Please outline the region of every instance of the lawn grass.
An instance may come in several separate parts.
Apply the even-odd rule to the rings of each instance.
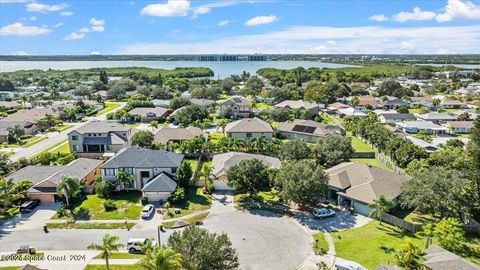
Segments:
[[[195,215],[185,219],[182,219],[189,224],[194,224],[200,221],[201,221],[207,217],[209,213],[200,213],[202,214]],[[162,222],[163,227],[168,229],[169,228],[170,228],[177,222],[175,221],[170,221],[166,222]]]
[[[190,166],[192,170],[192,172],[194,172],[198,163],[198,159],[194,158],[196,159],[193,158],[191,159],[184,159],[184,162],[188,163]]]
[[[251,200],[253,200],[264,203],[270,202],[271,203],[278,203],[280,199],[278,193],[279,195],[279,191],[274,189],[270,189],[268,190],[264,190],[259,192],[256,197],[250,198],[247,194],[243,193],[239,193],[234,195],[234,202],[245,202]]]
[[[54,149],[52,149],[48,152],[53,152],[57,153],[58,152],[62,154],[68,154],[70,153],[70,149],[69,144],[70,143],[66,142],[58,148]]]
[[[390,170],[386,165],[382,163],[378,160],[374,158],[353,158],[349,161],[356,162],[366,163],[368,164],[372,166],[373,166],[386,170],[390,171]]]
[[[332,125],[336,123],[326,114],[320,114],[318,115],[321,120],[321,123],[326,124],[332,124]]]
[[[129,265],[119,265],[114,264],[110,265],[110,270],[143,270],[146,269],[137,264]],[[106,266],[104,264],[102,265],[95,265],[89,264],[83,269],[86,270],[106,270]]]
[[[255,104],[255,107],[258,109],[268,109],[273,107],[273,105],[265,103],[266,102],[259,102]]]
[[[44,153],[49,152],[50,152],[57,147],[66,143],[68,144],[68,140],[64,140],[62,141],[52,145],[49,147],[38,153],[34,155],[29,157],[29,158],[33,158],[38,156]]]
[[[109,259],[140,259],[144,257],[146,256],[144,254],[140,254],[134,253],[136,254],[125,252],[114,252],[109,255]],[[96,256],[92,259],[103,259],[101,255],[100,254]]]
[[[312,235],[312,236],[314,240],[313,245],[313,249],[316,255],[322,255],[327,253],[329,249],[329,247],[327,241],[326,241],[323,233],[319,232]]]
[[[171,217],[179,217],[183,216],[199,211],[209,209],[211,206],[211,196],[202,194],[202,188],[189,188],[186,193],[186,199],[182,203],[171,206],[180,210],[180,214],[174,214],[172,213]]]
[[[348,136],[350,137],[352,142],[352,146],[354,150],[354,152],[366,152],[370,153],[375,152],[372,147],[371,147],[366,143],[361,140],[355,136]]]
[[[53,130],[56,131],[61,132],[65,130],[69,129],[73,127],[73,125],[58,125],[54,127]]]
[[[124,124],[127,126],[133,128],[137,127],[142,123],[139,122],[135,122],[137,123],[130,123]]]
[[[208,135],[209,139],[210,142],[214,144],[218,143],[220,139],[224,138],[225,137],[224,134],[220,133],[212,133]]]
[[[46,224],[48,229],[127,229],[124,222],[116,223],[70,223],[65,222],[61,223],[48,223]],[[136,223],[132,223],[128,222],[128,228],[132,228]]]
[[[88,215],[83,217],[79,217],[79,219],[102,220],[106,220],[110,219],[114,220],[121,219],[119,220],[132,219],[138,219],[143,206],[138,203],[141,197],[141,193],[136,191],[130,191],[128,192],[124,192],[112,194],[107,198],[101,198],[96,195],[87,195],[86,199],[76,205],[73,211],[78,211],[79,208],[83,208],[88,210]],[[110,199],[114,201],[117,208],[115,211],[105,211],[104,206],[105,199]],[[71,217],[64,217],[60,218],[57,214],[52,219],[71,219]]]
[[[23,266],[7,266],[3,267],[0,267],[0,270],[17,270],[21,268]]]
[[[107,113],[116,108],[120,106],[120,104],[119,103],[109,102],[105,102],[105,105],[103,109],[97,112],[96,116],[101,115]]]
[[[31,146],[39,142],[47,139],[49,137],[43,136],[34,136],[34,137],[24,140],[25,142],[25,144],[21,146],[25,148],[26,148]]]
[[[374,270],[379,264],[384,264],[389,265],[393,264],[394,250],[400,248],[398,247],[408,239],[413,243],[422,249],[424,248],[424,243],[423,239],[410,232],[406,232],[401,229],[383,222],[380,226],[378,221],[371,221],[370,223],[358,228],[332,233],[337,255],[344,259],[355,261],[368,268]]]

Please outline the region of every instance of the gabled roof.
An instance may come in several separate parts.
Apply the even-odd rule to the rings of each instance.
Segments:
[[[81,134],[90,133],[99,133],[118,132],[128,132],[130,129],[130,127],[122,125],[118,123],[105,121],[92,121],[74,130],[74,131]]]
[[[0,120],[0,122],[28,122],[35,123],[39,120],[45,118],[47,114],[50,114],[55,117],[58,117],[59,113],[58,110],[51,108],[33,108],[33,109],[22,111],[17,112],[6,117]]]
[[[349,198],[366,203],[371,203],[381,195],[383,195],[388,199],[393,199],[399,196],[401,192],[401,186],[407,179],[403,176],[363,163],[353,162],[346,162],[326,170],[330,178],[328,185],[341,190],[345,190],[342,194]]]
[[[344,133],[343,129],[337,126],[333,125],[327,125],[316,122],[311,120],[306,120],[296,119],[292,122],[280,122],[277,128],[279,131],[296,133],[309,135],[321,137],[327,136],[333,134],[342,134]]]
[[[407,122],[397,122],[396,125],[403,128],[413,128],[424,129],[441,130],[445,130],[447,129],[430,121],[409,121]]]
[[[137,107],[128,112],[130,115],[134,115],[147,116],[147,114],[152,113],[156,115],[156,117],[164,117],[168,114],[169,110],[169,109],[164,108],[160,107]]]
[[[474,121],[450,121],[446,123],[446,125],[452,128],[473,128],[474,126]]]
[[[215,103],[215,101],[207,99],[196,99],[192,98],[191,100],[190,98],[190,102],[193,104],[199,105],[202,106],[209,106]]]
[[[242,106],[249,106],[251,101],[243,97],[239,96],[233,96],[233,97],[220,103],[221,106],[228,106],[236,104]]]
[[[477,265],[459,256],[440,247],[435,245],[431,245],[426,251],[424,266],[428,267],[428,269],[435,270],[480,270],[480,266]]]
[[[192,139],[197,136],[202,135],[203,133],[201,129],[196,127],[180,128],[171,128],[167,126],[162,126],[157,132],[154,136],[154,140],[162,145],[164,145],[168,143],[168,141],[172,140],[176,140],[178,141],[183,140],[187,140]]]
[[[318,108],[318,104],[307,102],[306,102],[302,100],[286,100],[284,101],[279,103],[273,106],[280,108],[303,109],[309,109]]]
[[[132,147],[125,147],[117,153],[117,154],[102,165],[102,168],[123,168],[127,167],[140,168],[175,168],[180,166],[180,164],[184,157],[184,155],[166,151],[162,150],[154,150],[142,148]]]
[[[257,154],[253,154],[238,152],[226,152],[228,153],[218,154],[213,156],[212,161],[212,173],[217,178],[223,175],[225,175],[229,168],[239,163],[243,160],[253,159],[257,159],[261,161],[266,165],[271,168],[278,168],[282,165],[278,158]]]
[[[426,120],[455,120],[456,118],[456,117],[446,113],[430,112],[431,113],[422,114],[418,115],[418,118]]]
[[[269,123],[266,122],[258,118],[247,118],[239,120],[230,123],[226,125],[225,130],[225,132],[250,132],[267,133],[271,133],[274,131],[273,130]]]
[[[147,183],[142,189],[141,191],[144,192],[169,192],[171,193],[175,191],[177,187],[177,184],[172,175],[169,174],[165,172],[161,172],[161,173],[150,180]]]
[[[383,113],[385,114],[381,114],[380,117],[384,117],[383,118],[388,120],[390,119],[394,119],[411,120],[416,120],[416,118],[413,114],[409,113]]]

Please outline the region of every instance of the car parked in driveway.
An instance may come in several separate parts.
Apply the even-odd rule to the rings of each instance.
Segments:
[[[153,204],[148,204],[143,207],[145,208],[143,208],[141,213],[141,217],[145,219],[151,217],[154,212],[155,208]]]
[[[315,218],[324,219],[322,218],[334,217],[336,214],[336,212],[330,209],[326,208],[316,208],[318,209],[314,209],[312,213]]]
[[[152,241],[150,242],[152,246],[156,246],[157,244],[158,243],[154,240],[147,238],[130,238],[127,242],[127,249],[129,253],[138,253],[142,252],[142,246],[146,244],[147,242],[148,241]]]
[[[33,200],[23,203],[20,207],[20,212],[24,213],[28,213],[32,211],[33,209],[39,205],[40,205],[40,200]]]

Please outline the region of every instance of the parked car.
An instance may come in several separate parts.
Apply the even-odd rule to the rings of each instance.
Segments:
[[[129,253],[138,253],[142,252],[142,246],[150,240],[153,247],[157,245],[157,242],[151,239],[147,238],[130,238],[127,243],[127,249]]]
[[[153,204],[147,204],[147,206],[146,204],[142,210],[141,215],[142,218],[149,218],[154,212],[154,210],[155,208]]]
[[[40,205],[40,200],[32,200],[24,203],[20,206],[20,212],[25,213],[31,212],[33,209],[39,205]]]
[[[27,245],[23,245],[21,246],[17,249],[17,253],[20,254],[26,254],[24,253],[30,254],[34,254],[36,253],[36,249],[34,247]]]
[[[312,213],[315,218],[324,219],[322,218],[332,217],[336,215],[336,212],[330,209],[324,208],[318,208],[314,210],[313,213]]]

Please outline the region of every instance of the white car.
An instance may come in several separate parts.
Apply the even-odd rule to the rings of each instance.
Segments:
[[[141,215],[142,218],[149,218],[153,213],[155,209],[155,208],[153,204],[147,204],[147,206],[146,204],[142,210]]]
[[[127,243],[127,249],[129,253],[137,253],[142,252],[142,245],[146,244],[149,240],[151,241],[151,245],[154,246],[158,245],[156,244],[158,243],[154,240],[147,238],[130,238]]]
[[[319,209],[315,209],[312,214],[316,218],[324,219],[322,218],[332,217],[336,215],[336,212],[330,209],[324,208],[317,208]]]

